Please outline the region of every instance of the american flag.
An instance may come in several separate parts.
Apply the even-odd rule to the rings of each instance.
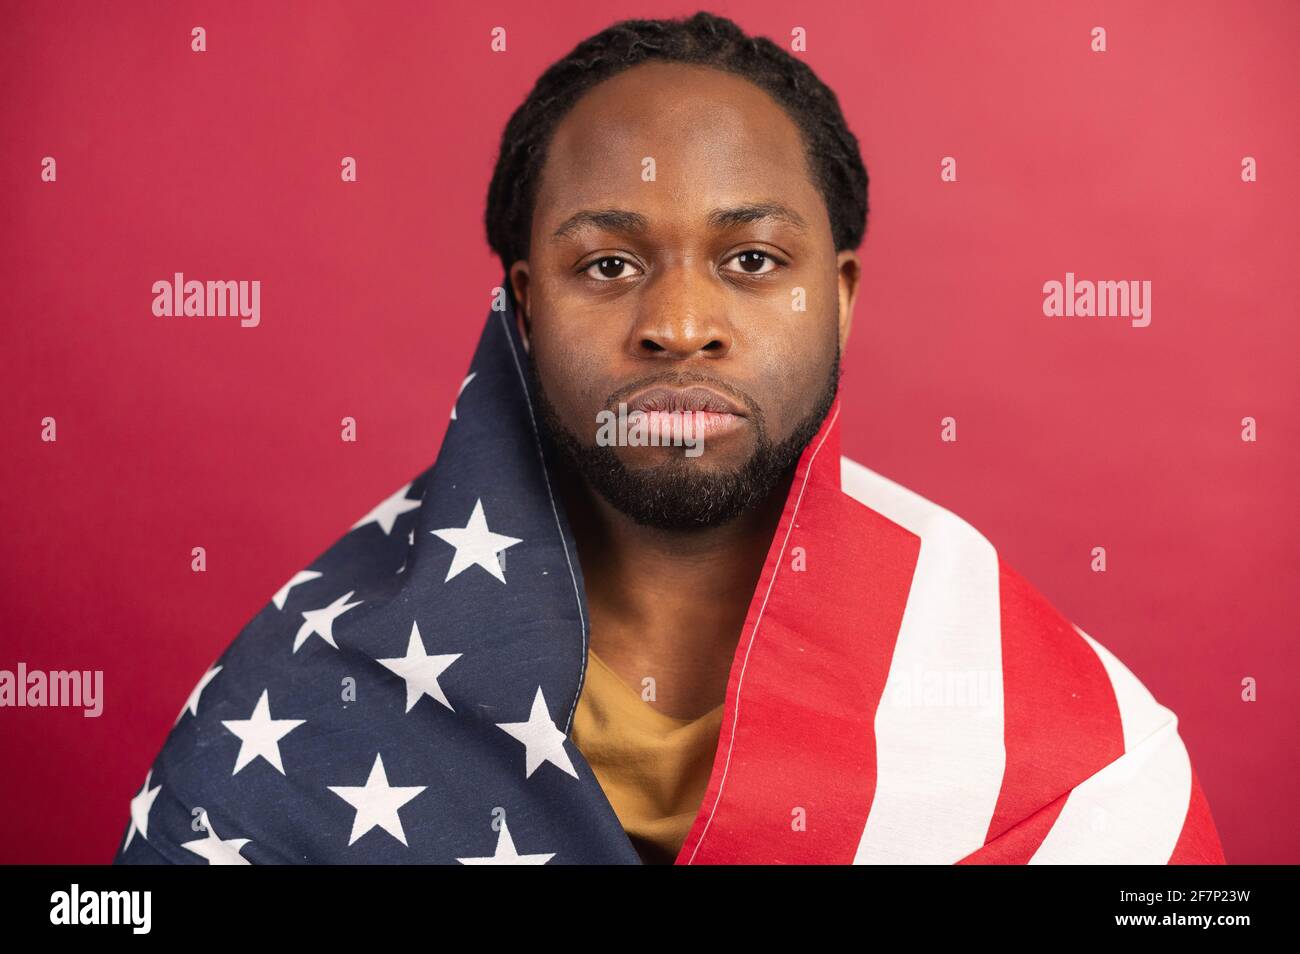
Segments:
[[[569,737],[587,663],[588,621],[576,548],[543,454],[511,302],[490,312],[436,462],[362,517],[317,559],[286,582],[200,677],[134,798],[116,864],[421,863],[456,864],[641,864],[590,767]],[[941,507],[840,454],[839,400],[802,456],[734,657],[712,777],[677,864],[736,863],[1224,863],[1218,834],[1172,713],[1113,654],[1064,617],[1005,563],[979,531]]]

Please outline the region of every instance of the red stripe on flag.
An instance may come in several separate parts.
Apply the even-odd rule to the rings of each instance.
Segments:
[[[1226,864],[1220,838],[1198,778],[1193,767],[1192,774],[1192,787],[1187,816],[1182,830],[1168,864]]]

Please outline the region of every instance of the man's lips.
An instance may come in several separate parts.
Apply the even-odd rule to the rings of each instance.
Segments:
[[[690,439],[716,438],[736,431],[744,425],[746,415],[744,409],[717,391],[701,386],[677,388],[660,385],[647,388],[634,394],[626,406],[629,414],[640,412],[646,416],[649,434],[659,443],[674,434]]]
[[[705,387],[674,388],[662,386],[655,386],[636,393],[627,403],[628,411],[681,413],[686,412],[703,412],[741,417],[746,416],[743,409],[716,391]]]
[[[645,412],[648,433],[663,443],[672,436],[679,434],[685,439],[690,440],[719,437],[734,432],[744,425],[744,418],[727,412],[698,411],[663,411],[651,410]]]

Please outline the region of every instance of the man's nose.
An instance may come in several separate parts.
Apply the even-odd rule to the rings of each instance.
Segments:
[[[718,287],[719,279],[700,274],[696,267],[683,266],[669,269],[655,276],[643,290],[636,319],[628,337],[628,351],[637,358],[684,359],[699,356],[713,359],[725,357],[733,345],[732,329],[727,314],[724,289]]]

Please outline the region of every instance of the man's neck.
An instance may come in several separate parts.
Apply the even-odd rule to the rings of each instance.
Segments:
[[[654,708],[674,718],[696,718],[723,703],[728,677],[740,634],[788,493],[792,470],[762,504],[719,527],[688,531],[668,531],[639,525],[613,507],[582,481],[563,481],[566,508],[575,536],[584,579],[591,624],[591,645],[596,655],[645,697],[643,679],[654,679]]]

